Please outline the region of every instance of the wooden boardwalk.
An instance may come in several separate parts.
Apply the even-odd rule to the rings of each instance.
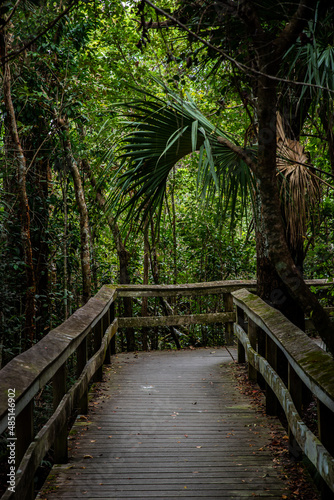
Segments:
[[[144,353],[125,353],[114,357],[105,379],[94,398],[88,418],[79,416],[74,428],[77,432],[70,440],[71,455],[69,464],[55,467],[38,498],[51,500],[62,499],[164,499],[184,498],[193,499],[241,499],[248,498],[281,499],[288,495],[285,484],[279,477],[279,472],[273,465],[273,459],[268,448],[270,437],[267,420],[249,404],[249,399],[238,391],[228,363],[232,360],[225,348]]]

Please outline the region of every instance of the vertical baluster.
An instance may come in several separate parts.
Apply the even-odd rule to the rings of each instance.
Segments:
[[[248,322],[248,335],[250,343],[253,349],[256,351],[257,343],[257,326],[249,317]],[[251,364],[248,359],[248,376],[250,381],[256,382],[257,380],[257,371],[255,367],[251,365]]]
[[[103,331],[103,336],[104,336],[110,324],[110,309],[108,308],[102,319]],[[111,362],[111,354],[110,343],[108,343],[105,356],[104,363],[105,364],[110,364]]]
[[[34,436],[33,423],[33,410],[34,402],[32,399],[25,407],[21,412],[17,415],[15,423],[15,435],[16,439],[15,444],[15,457],[16,461],[15,466],[17,470],[22,459],[29,446],[32,441]],[[31,482],[26,492],[25,499],[23,500],[32,500],[34,497],[34,477],[32,477]]]
[[[245,350],[241,342],[238,339],[237,346],[238,350],[237,357],[237,362],[240,363],[245,363]],[[244,310],[237,306],[237,310],[236,321],[243,329],[244,326]]]
[[[225,341],[227,345],[232,345],[233,343],[233,322],[229,322],[225,324]],[[233,298],[231,294],[232,293],[224,293],[223,295],[224,309],[225,312],[233,312]]]
[[[302,409],[302,404],[303,384],[301,380],[298,376],[295,371],[289,363],[288,366],[288,389],[298,413],[301,415]],[[302,451],[299,446],[294,436],[291,431],[290,426],[288,427],[289,445],[289,452],[294,458],[298,460],[302,458]]]
[[[112,355],[116,354],[116,333],[112,338],[110,344],[110,350]],[[110,324],[114,321],[115,317],[115,302],[113,302],[110,307]]]
[[[66,364],[64,363],[58,370],[53,377],[52,381],[53,391],[53,407],[55,411],[61,400],[66,392]],[[68,459],[67,434],[67,424],[65,424],[56,438],[54,446],[54,459],[55,463],[67,463]]]
[[[334,428],[333,424],[334,416],[333,412],[324,404],[319,400],[317,402],[318,426],[319,438],[322,443],[332,456],[334,456]],[[334,500],[334,493],[322,479],[320,487],[322,500]]]
[[[87,335],[79,345],[77,349],[77,377],[79,378],[87,362],[88,357],[87,340]],[[88,414],[88,386],[79,402],[79,410],[81,414]]]
[[[97,324],[95,326],[93,330],[94,340],[94,353],[98,351],[99,350],[101,346],[101,342],[103,334],[103,324],[102,320],[99,320]],[[94,382],[101,382],[103,377],[103,369],[102,364],[97,370],[95,373],[94,378]]]
[[[269,385],[270,384],[266,384],[266,413],[269,415],[277,415],[279,407],[277,398],[275,394]],[[277,346],[267,334],[266,339],[266,358],[269,363],[276,372],[277,369]]]
[[[258,354],[265,358],[266,352],[266,333],[260,328],[258,328],[257,336],[258,342]],[[257,376],[257,381],[261,389],[265,389],[265,380],[263,376],[258,371]]]

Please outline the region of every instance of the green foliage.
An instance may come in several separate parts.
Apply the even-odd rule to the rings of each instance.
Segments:
[[[249,169],[217,141],[219,136],[227,137],[235,145],[254,144],[247,132],[256,130],[251,79],[214,52],[180,30],[150,30],[145,38],[138,28],[138,3],[104,2],[82,2],[11,62],[13,101],[20,139],[27,158],[27,191],[29,199],[34,267],[37,281],[36,304],[36,341],[65,318],[66,308],[69,314],[82,304],[79,219],[73,184],[64,153],[63,136],[59,129],[59,118],[66,117],[70,123],[69,135],[73,154],[80,166],[83,159],[89,162],[99,188],[111,201],[107,215],[96,202],[96,188],[92,187],[83,167],[81,173],[90,220],[92,254],[93,294],[104,284],[119,281],[119,262],[113,235],[108,224],[108,215],[117,215],[123,241],[130,255],[128,270],[132,284],[143,280],[143,235],[139,225],[146,215],[151,215],[150,248],[156,252],[160,283],[178,283],[254,277],[256,272],[254,230],[252,224],[251,207],[254,185]],[[16,167],[9,138],[6,112],[2,104],[0,191],[0,284],[2,365],[21,351],[24,334],[24,310],[26,274],[21,239],[20,207],[17,202]],[[326,117],[330,117],[333,109],[331,94],[282,84],[281,91],[286,109],[290,107],[308,138],[308,147],[315,167],[325,172],[330,171],[327,143],[323,138]],[[332,19],[311,24],[305,34],[313,41],[303,45],[301,38],[286,56],[284,75],[319,85],[333,86]],[[228,53],[249,65],[248,35],[235,17],[219,12],[219,4],[194,4],[187,0],[180,5],[168,4],[171,10],[180,9],[189,26],[213,44],[228,46]],[[19,2],[9,27],[12,50],[22,47],[58,15],[63,7],[49,2]],[[334,214],[329,193],[323,200],[320,229],[309,248],[304,270],[309,277],[330,277],[333,273]],[[273,32],[279,29],[294,7],[275,2],[259,2],[259,14]],[[221,327],[209,326],[182,331],[181,342],[183,346],[221,341]],[[185,301],[174,305],[180,312],[214,310],[218,305],[210,299],[205,302]],[[150,332],[152,346],[173,346],[168,331]],[[301,104],[307,109],[308,99],[313,99],[309,116],[299,120]],[[158,19],[153,11],[145,7],[145,21]],[[161,305],[153,304],[151,312],[161,312]],[[311,243],[313,228],[309,227],[307,237]],[[136,340],[140,345],[142,332],[136,332]],[[140,313],[140,304],[135,304],[135,313]],[[3,7],[12,10],[13,2]],[[115,156],[114,144],[121,156]]]
[[[250,192],[252,198],[254,185],[248,166],[229,148],[220,144],[218,140],[219,136],[230,139],[229,135],[208,120],[200,111],[188,94],[188,101],[184,100],[167,87],[163,86],[165,94],[164,99],[145,94],[148,99],[127,103],[122,106],[132,109],[125,127],[133,129],[123,137],[121,145],[123,163],[119,170],[111,202],[113,208],[117,206],[119,211],[129,209],[129,218],[134,213],[136,218],[142,217],[142,223],[148,215],[157,211],[160,217],[169,174],[173,166],[182,158],[199,150],[197,181],[203,199],[212,197],[218,191],[226,209],[231,201],[233,219],[239,193],[241,200],[240,206],[245,206]],[[131,192],[131,200],[125,199]],[[123,168],[126,160],[126,169]]]

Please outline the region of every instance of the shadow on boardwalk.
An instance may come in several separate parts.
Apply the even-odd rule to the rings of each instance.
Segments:
[[[224,499],[262,498],[281,499],[288,495],[285,484],[279,477],[279,472],[273,465],[273,459],[267,447],[270,439],[268,419],[253,409],[247,397],[239,393],[229,365],[231,357],[225,348],[176,351],[163,351],[147,353],[124,353],[113,357],[112,364],[107,370],[105,378],[93,400],[88,417],[79,416],[73,430],[70,443],[71,449],[69,464],[54,467],[44,488],[37,498],[54,500],[59,499],[161,499],[183,498]]]

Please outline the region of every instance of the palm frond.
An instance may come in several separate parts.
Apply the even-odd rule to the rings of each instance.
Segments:
[[[290,248],[296,250],[302,239],[306,234],[308,220],[314,214],[320,198],[320,188],[318,177],[313,174],[309,159],[302,146],[298,141],[287,138],[285,134],[281,117],[278,113],[277,120],[277,159],[276,164],[280,182],[281,202],[282,213],[285,220],[286,232]]]
[[[217,141],[218,135],[232,140],[228,134],[209,121],[199,110],[189,95],[186,101],[158,81],[162,87],[165,95],[163,99],[144,92],[144,99],[122,104],[122,108],[126,111],[123,115],[125,134],[119,145],[119,156],[122,160],[122,165],[114,179],[114,188],[109,204],[120,212],[128,210],[128,218],[134,217],[143,221],[149,214],[161,212],[169,174],[175,164],[181,159],[195,151],[199,151],[197,182],[203,199],[208,199],[212,193],[219,191],[226,206],[232,201],[232,215],[240,193],[242,200],[247,200],[252,184],[251,175],[248,168],[235,153]]]

